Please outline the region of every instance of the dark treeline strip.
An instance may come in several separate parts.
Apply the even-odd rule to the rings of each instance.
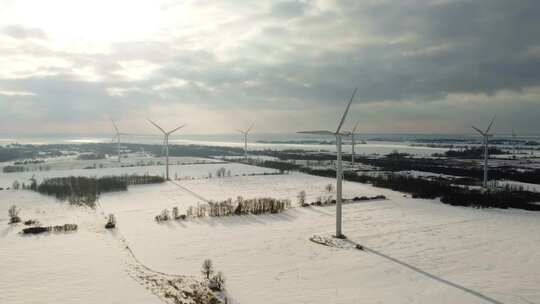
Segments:
[[[216,202],[212,201],[205,205],[190,207],[187,209],[186,214],[188,217],[197,216],[195,217],[207,216],[216,217],[236,215],[246,215],[251,214],[255,215],[280,213],[292,207],[290,200],[284,200],[272,198],[257,198],[243,199],[242,197],[238,197],[235,201],[229,198],[228,200]]]
[[[15,165],[17,166],[7,165],[9,166],[4,166],[2,169],[3,173],[23,172],[26,170],[24,166]]]
[[[384,171],[407,171],[412,170],[457,176],[473,178],[480,180],[483,178],[483,167],[475,163],[456,160],[425,158],[412,158],[397,154],[391,154],[383,158],[372,158],[364,156],[355,156],[355,162],[377,167]],[[540,184],[540,169],[535,169],[520,171],[515,168],[503,166],[489,169],[489,175],[491,179],[502,180],[510,180],[529,183]],[[328,153],[301,153],[290,151],[265,151],[265,155],[276,157],[282,160],[293,160],[328,161],[334,161],[336,156]],[[275,161],[274,163],[268,162],[261,163],[261,165],[276,169],[284,168],[285,171],[290,170],[297,170],[301,167],[294,164],[287,164],[282,161]],[[351,161],[351,155],[343,155],[343,161]]]
[[[15,147],[9,148],[0,146],[0,162],[11,161],[13,160],[29,158],[33,158],[37,156],[37,152],[31,151],[31,150],[19,147]]]
[[[448,150],[439,156],[454,157],[473,159],[483,159],[485,151],[484,152],[484,147],[470,147],[470,148],[459,150]],[[491,147],[488,149],[489,155],[498,154],[510,154],[507,152],[505,152],[501,150],[496,147]],[[440,154],[435,154],[438,155]]]
[[[373,159],[363,157],[358,159],[358,162],[378,167],[387,171],[403,171],[412,170],[457,176],[475,178],[480,180],[483,176],[483,168],[479,166],[463,163],[450,162],[446,159],[441,160],[435,159],[395,158]],[[540,170],[536,169],[527,171],[518,171],[517,169],[508,167],[489,168],[489,173],[490,179],[503,180],[510,180],[536,184],[540,184]]]
[[[42,194],[54,196],[58,199],[63,201],[67,200],[71,203],[76,204],[83,204],[94,208],[95,202],[101,193],[117,191],[127,191],[128,185],[143,184],[151,184],[164,182],[163,178],[159,176],[142,175],[125,175],[121,176],[109,176],[97,178],[93,177],[63,177],[47,179],[35,187],[36,191]]]
[[[38,145],[22,145],[16,144],[5,146],[0,146],[0,162],[51,157],[55,157],[63,155],[74,153],[100,155],[116,155],[117,151],[117,147],[115,143],[88,143],[86,144],[60,144]],[[226,156],[238,156],[243,155],[243,149],[231,147],[218,147],[194,145],[170,145],[169,150],[171,156],[188,156],[197,157]],[[133,152],[138,151],[145,151],[160,156],[163,150],[161,145],[125,143],[121,145],[126,149]]]
[[[46,232],[53,232],[57,233],[62,232],[72,232],[77,230],[78,226],[75,224],[63,224],[65,225],[45,226],[47,227],[38,226],[26,228],[22,230],[23,235],[24,234],[38,234]]]
[[[347,172],[343,175],[345,180],[364,183],[369,183],[376,187],[387,188],[393,190],[411,194],[415,198],[420,198],[431,199],[440,198],[442,203],[458,206],[467,206],[483,208],[489,207],[506,209],[511,208],[521,209],[535,211],[540,211],[540,205],[533,203],[540,202],[540,193],[524,191],[522,187],[515,187],[507,186],[500,189],[490,191],[486,191],[461,187],[450,184],[448,181],[437,181],[394,174],[387,174],[374,176],[370,175],[358,175],[355,173]],[[336,171],[331,169],[321,170],[314,170],[304,167],[301,171],[309,174],[327,177],[335,177]]]
[[[344,172],[344,179],[350,181],[364,183],[369,183],[376,187],[380,187],[411,194],[415,198],[420,198],[431,199],[440,198],[443,203],[459,206],[484,207],[504,208],[502,209],[512,208],[536,211],[540,211],[540,204],[533,204],[540,201],[540,193],[527,191],[523,191],[523,187],[513,187],[508,185],[500,189],[490,191],[486,191],[457,186],[444,179],[438,180],[428,180],[421,178],[396,174],[360,175],[353,172]],[[312,169],[289,163],[274,161],[258,162],[258,165],[271,168],[287,171],[299,171],[308,174],[325,177],[335,178],[337,172],[332,169]]]

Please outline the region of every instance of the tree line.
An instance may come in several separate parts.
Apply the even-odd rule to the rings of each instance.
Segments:
[[[68,201],[74,204],[87,205],[91,207],[95,207],[95,202],[101,193],[117,191],[126,191],[129,185],[162,183],[164,180],[161,176],[141,175],[124,175],[122,176],[107,176],[98,178],[94,177],[86,177],[76,176],[46,179],[36,186],[34,190],[42,194],[53,196],[62,201]]]

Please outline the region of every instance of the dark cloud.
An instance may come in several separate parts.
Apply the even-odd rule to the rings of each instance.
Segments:
[[[290,1],[279,1],[275,3],[271,6],[270,14],[275,17],[279,17],[288,18],[301,16],[305,14],[308,9],[309,5],[305,2],[296,0]]]

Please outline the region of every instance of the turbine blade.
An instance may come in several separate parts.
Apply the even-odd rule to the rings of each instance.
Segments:
[[[182,128],[186,126],[186,124],[182,125],[168,132],[167,134],[171,134]]]
[[[235,130],[240,133],[245,134],[245,131],[238,129]]]
[[[495,120],[496,116],[494,115],[488,127],[485,132],[487,134],[491,128]]]
[[[112,118],[110,118],[111,121],[116,132],[117,133],[119,133],[119,130],[116,124]]]
[[[250,132],[254,126],[254,124],[252,124],[245,132],[246,134]]]
[[[478,128],[474,126],[471,127],[483,136],[485,136],[485,133]]]
[[[339,133],[346,119],[346,117],[350,108],[351,104],[353,101],[357,91],[357,88],[355,88],[352,95],[350,100],[349,103],[348,103],[344,113],[339,124],[336,132],[334,133]]]
[[[165,133],[166,133],[162,128],[152,121],[151,120],[147,118],[148,121],[162,132]]]
[[[314,131],[300,131],[296,133],[306,134],[321,135],[331,135],[333,136],[337,134],[331,131],[323,130],[316,130]]]
[[[358,120],[355,125],[351,133],[356,133],[357,128],[359,124],[359,120]]]

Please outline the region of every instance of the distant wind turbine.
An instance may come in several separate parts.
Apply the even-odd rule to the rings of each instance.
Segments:
[[[357,91],[357,89],[355,88],[352,95],[339,124],[336,131],[316,130],[318,131],[301,131],[297,133],[320,135],[329,136],[335,136],[336,140],[337,154],[337,161],[336,180],[337,178],[336,187],[336,238],[344,238],[344,235],[342,233],[342,179],[343,175],[342,160],[342,136],[348,136],[352,133],[346,131],[342,133],[341,129],[345,121],[351,105],[353,101]]]
[[[241,130],[239,128],[237,131],[243,134],[244,138],[244,157],[246,161],[248,159],[248,155],[247,140],[249,132],[252,130],[253,126],[253,123],[249,128],[245,130]]]
[[[483,131],[478,128],[474,126],[471,127],[480,134],[482,135],[484,142],[484,166],[483,187],[487,189],[488,173],[488,153],[489,137],[493,136],[492,134],[488,134],[494,122],[495,118],[495,116],[494,116],[485,131]]]
[[[165,147],[166,157],[166,180],[169,180],[169,136],[173,133],[182,128],[186,126],[185,124],[178,127],[167,132],[162,128],[158,125],[149,119],[147,119],[150,123],[160,130],[164,135],[163,146]]]
[[[356,145],[355,137],[357,129],[359,122],[358,120],[351,132],[351,142],[352,148],[351,161],[351,165],[354,166],[355,160],[355,143]]]
[[[114,120],[111,117],[111,121],[115,131],[115,133],[113,137],[113,142],[116,141],[117,145],[118,162],[121,162],[121,135],[130,135],[127,133],[121,133]]]

